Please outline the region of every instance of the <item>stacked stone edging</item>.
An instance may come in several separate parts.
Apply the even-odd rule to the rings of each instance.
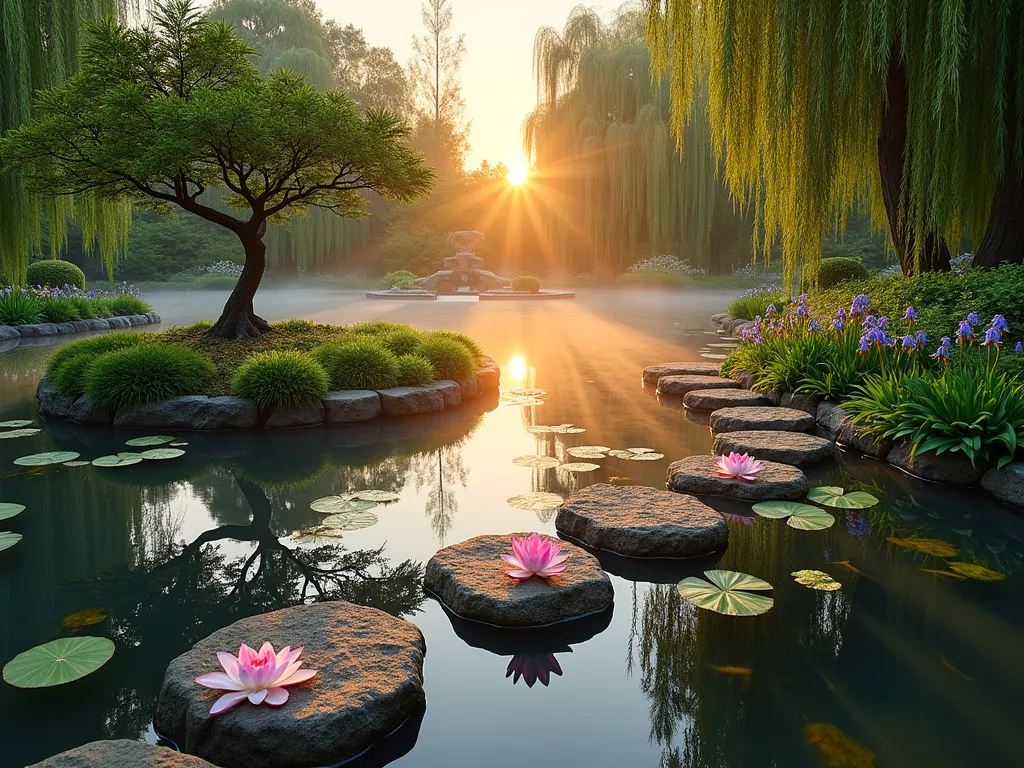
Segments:
[[[146,314],[142,314],[72,321],[64,323],[45,323],[18,325],[12,326],[0,325],[0,341],[12,340],[18,338],[34,338],[91,331],[118,329],[142,326],[161,323],[161,318],[157,313],[151,312]]]
[[[97,407],[88,397],[60,396],[45,375],[40,379],[36,392],[40,415],[47,418],[66,419],[85,424],[100,424],[129,429],[219,430],[276,429],[333,424],[354,424],[371,421],[382,416],[399,417],[438,412],[483,394],[497,391],[500,386],[500,368],[490,357],[481,357],[481,364],[474,378],[462,382],[438,381],[424,387],[402,387],[380,390],[354,390],[330,392],[318,402],[297,408],[274,406],[261,411],[252,401],[232,396],[191,395],[160,402],[119,409],[115,412]]]

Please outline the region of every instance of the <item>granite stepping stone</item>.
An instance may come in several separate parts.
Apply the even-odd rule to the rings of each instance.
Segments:
[[[834,441],[801,432],[792,432],[765,430],[752,430],[721,433],[715,436],[713,451],[717,454],[727,454],[733,452],[752,455],[761,460],[768,460],[796,466],[804,466],[834,458],[836,450]]]
[[[813,432],[816,427],[815,417],[802,410],[780,407],[755,406],[751,407],[730,407],[717,410],[710,414],[709,425],[715,433],[723,433],[753,430],[768,431]]]
[[[696,390],[729,389],[739,389],[739,383],[732,379],[710,376],[675,375],[662,377],[658,383],[657,392],[662,394],[683,395]]]
[[[28,767],[32,768],[214,768],[209,762],[196,757],[183,754],[166,747],[162,747],[141,742],[122,739],[123,740],[96,741],[61,753]]]
[[[758,475],[758,479],[750,482],[741,480],[715,477],[715,456],[690,456],[672,463],[668,468],[667,483],[669,490],[681,493],[723,496],[748,501],[783,500],[799,500],[806,497],[809,487],[807,478],[801,470],[791,465],[764,460],[764,470]]]
[[[633,557],[694,557],[724,548],[728,541],[728,528],[722,515],[693,497],[648,487],[595,484],[573,493],[559,508],[555,524],[560,533],[595,548]]]
[[[373,608],[337,601],[293,607],[243,619],[217,631],[174,660],[167,667],[153,722],[157,733],[174,741],[183,750],[224,768],[308,768],[336,764],[355,757],[399,728],[407,719],[423,711],[426,701],[423,686],[423,661],[426,648],[422,634],[414,624]],[[267,640],[277,649],[302,645],[304,666],[319,671],[309,682],[289,688],[290,698],[283,707],[254,706],[245,701],[235,709],[213,717],[208,712],[219,694],[194,683],[199,674],[221,671],[216,654],[219,650],[236,653],[242,642],[257,649]]]
[[[768,397],[752,390],[742,389],[699,389],[685,393],[683,402],[685,407],[697,410],[710,411],[716,411],[723,408],[755,406],[768,406],[772,404]]]
[[[504,627],[537,627],[582,617],[612,607],[613,588],[596,557],[570,542],[561,542],[563,552],[569,553],[565,572],[548,579],[536,577],[523,581],[518,581],[506,575],[507,564],[499,558],[501,554],[511,554],[511,536],[526,537],[529,533],[479,536],[441,549],[428,561],[423,586],[431,592],[451,611],[462,618]]]
[[[711,376],[718,377],[721,366],[717,363],[703,362],[671,362],[644,368],[642,375],[642,380],[647,383],[657,383],[662,377],[683,375],[696,376]]]

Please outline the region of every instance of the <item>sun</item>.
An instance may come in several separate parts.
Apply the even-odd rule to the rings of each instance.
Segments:
[[[521,186],[528,180],[528,169],[525,167],[517,167],[510,170],[507,177],[508,182],[513,186]]]

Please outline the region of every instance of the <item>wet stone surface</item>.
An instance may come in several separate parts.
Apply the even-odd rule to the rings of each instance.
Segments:
[[[801,470],[790,465],[764,460],[765,468],[753,482],[734,479],[726,479],[715,476],[715,456],[693,456],[672,463],[669,467],[667,485],[670,490],[683,493],[715,495],[751,501],[776,500],[797,500],[805,498],[808,491],[808,480]]]
[[[816,423],[814,417],[803,411],[784,407],[754,406],[752,407],[732,407],[719,409],[710,414],[709,424],[713,432],[720,433],[754,430],[762,430],[800,432],[813,432]]]
[[[166,747],[160,747],[136,741],[122,740],[92,742],[59,754],[31,766],[28,768],[213,768],[209,762],[196,757],[180,753]]]
[[[686,393],[683,400],[685,407],[697,410],[714,411],[723,408],[745,406],[764,406],[772,404],[771,398],[751,390],[741,389],[701,389]]]
[[[722,433],[717,435],[712,448],[716,454],[745,453],[760,459],[798,466],[805,466],[834,458],[836,449],[834,442],[828,439],[804,433],[766,430],[753,430]]]

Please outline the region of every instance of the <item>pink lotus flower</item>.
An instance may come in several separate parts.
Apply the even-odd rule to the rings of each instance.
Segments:
[[[740,454],[732,452],[727,455],[722,455],[715,460],[715,475],[720,478],[737,479],[748,481],[756,481],[758,473],[765,469],[763,462],[757,460],[747,454]]]
[[[563,672],[554,654],[549,653],[545,655],[515,655],[510,662],[506,671],[506,678],[513,677],[513,684],[519,683],[520,678],[524,680],[527,686],[531,688],[538,680],[545,688],[549,685],[551,674],[561,676]]]
[[[525,580],[535,576],[546,578],[562,573],[566,568],[565,562],[569,553],[561,554],[561,543],[548,539],[542,539],[536,532],[527,537],[520,538],[512,537],[513,555],[502,554],[501,558],[513,567],[505,573],[516,580]]]
[[[241,645],[237,658],[229,653],[218,651],[217,656],[224,671],[201,675],[194,680],[201,686],[227,692],[216,701],[210,711],[210,715],[218,715],[231,710],[247,698],[254,705],[265,704],[269,706],[278,707],[286,703],[289,697],[286,687],[307,681],[317,674],[316,670],[300,669],[303,662],[297,660],[304,648],[291,649],[288,645],[275,654],[272,644],[265,642],[258,653],[246,645]]]

